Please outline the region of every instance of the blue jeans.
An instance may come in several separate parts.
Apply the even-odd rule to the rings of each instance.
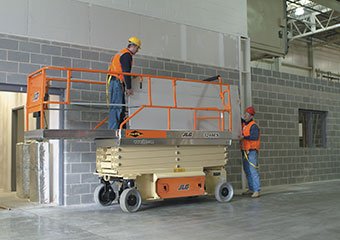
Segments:
[[[257,168],[253,167],[256,166],[258,166],[258,154],[256,150],[250,150],[248,154],[248,160],[246,158],[244,154],[246,153],[242,152],[243,163],[243,167],[247,178],[249,190],[253,192],[258,192],[261,190],[260,181],[260,177]],[[249,163],[250,161],[252,164]]]
[[[114,77],[112,77],[110,82],[109,89],[109,94],[110,104],[125,104],[124,86],[123,85],[120,80],[119,80]],[[125,107],[121,106],[110,106],[109,109],[109,117],[108,128],[111,129],[118,129],[120,125],[123,121],[125,117]]]

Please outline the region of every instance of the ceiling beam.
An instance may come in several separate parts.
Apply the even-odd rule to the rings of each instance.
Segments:
[[[318,33],[326,31],[333,29],[340,28],[340,24],[337,24],[324,28],[313,31],[311,31],[301,34],[291,37],[290,40],[293,40],[299,38],[304,37]]]

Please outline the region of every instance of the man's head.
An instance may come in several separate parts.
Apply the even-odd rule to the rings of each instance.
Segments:
[[[255,110],[253,106],[250,106],[246,108],[244,116],[244,120],[248,122],[249,121],[252,119],[255,114]]]
[[[138,38],[134,36],[132,37],[130,37],[128,41],[129,42],[128,44],[128,48],[131,52],[132,54],[136,54],[141,47],[141,40]]]

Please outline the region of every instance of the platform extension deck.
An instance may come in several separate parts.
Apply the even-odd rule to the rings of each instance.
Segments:
[[[51,139],[91,139],[96,140],[97,146],[127,145],[230,145],[232,138],[230,132],[214,131],[182,131],[170,130],[171,131],[164,130],[120,130],[66,130],[40,129],[25,132],[25,140],[36,140],[41,141]]]

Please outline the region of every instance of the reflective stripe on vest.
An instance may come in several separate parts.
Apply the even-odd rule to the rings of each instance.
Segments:
[[[118,72],[122,72],[122,68],[121,66],[120,59],[123,54],[128,53],[132,55],[130,51],[126,48],[124,48],[119,52],[112,58],[111,65],[110,65],[108,70],[111,71]],[[122,82],[124,81],[124,75],[118,74],[113,74],[113,76],[114,76]],[[109,79],[111,79],[110,77]]]
[[[252,140],[244,139],[242,140],[241,149],[247,151],[252,150],[250,149],[259,150],[260,148],[260,134],[259,132],[259,136],[258,140]],[[251,121],[248,125],[244,124],[243,125],[242,133],[244,137],[249,137],[250,135],[250,130],[253,125],[256,124],[255,121]]]

